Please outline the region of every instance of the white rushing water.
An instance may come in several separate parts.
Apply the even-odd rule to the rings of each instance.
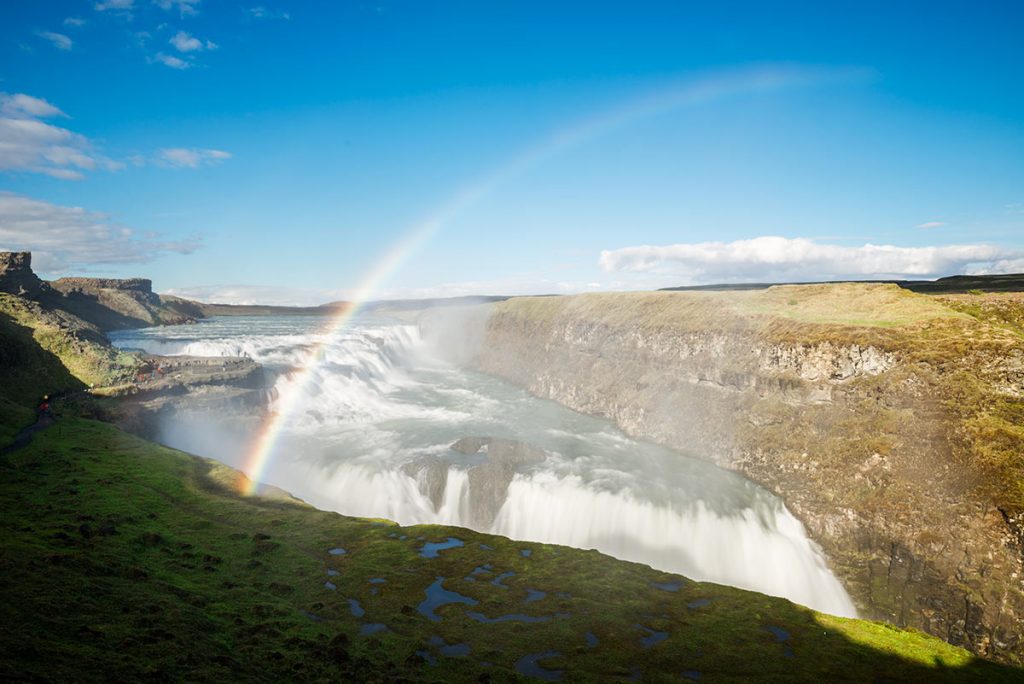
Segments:
[[[437,341],[423,340],[415,324],[366,315],[329,340],[324,337],[325,320],[313,317],[223,317],[190,325],[121,332],[112,336],[116,345],[166,355],[249,356],[267,366],[279,391],[297,380],[295,369],[307,363],[322,342],[321,360],[302,392],[261,480],[283,488],[319,507],[351,515],[389,518],[402,524],[435,523],[465,526],[518,539],[597,549],[614,556],[691,577],[764,592],[837,615],[855,616],[851,600],[828,568],[823,555],[779,499],[745,479],[696,458],[627,437],[607,422],[570,411],[495,379],[440,360]],[[521,465],[490,507],[479,503],[481,491],[474,492],[470,473],[488,459],[487,453],[466,456],[448,447],[464,436],[487,436],[516,440],[539,447],[549,454],[541,462]],[[161,438],[167,444],[240,467],[251,436],[209,415],[182,415],[165,423]]]

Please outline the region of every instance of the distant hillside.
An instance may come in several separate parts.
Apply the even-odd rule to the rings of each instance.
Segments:
[[[121,279],[99,278],[63,278],[50,282],[40,280],[31,267],[31,252],[0,252],[0,293],[15,295],[26,300],[36,302],[46,310],[66,312],[99,331],[184,323],[203,315],[190,301],[173,298],[165,299],[153,293],[151,280],[140,278]]]
[[[329,315],[343,311],[353,304],[346,301],[336,301],[314,306],[239,305],[235,304],[203,303],[162,295],[161,299],[166,303],[178,306],[190,306],[203,316],[267,316],[271,315],[284,316],[316,316]],[[359,308],[364,311],[390,312],[395,311],[417,311],[430,308],[500,302],[511,298],[506,296],[459,296],[461,297],[417,299],[383,300],[367,302]]]
[[[731,283],[661,288],[661,291],[725,291],[760,290],[779,285],[815,285],[854,282],[869,284],[894,284],[911,291],[928,294],[962,294],[977,290],[987,292],[1024,292],[1024,274],[1008,274],[1006,275],[980,275],[976,276],[960,275],[946,277],[935,280],[881,280],[843,281],[820,281],[777,283]]]

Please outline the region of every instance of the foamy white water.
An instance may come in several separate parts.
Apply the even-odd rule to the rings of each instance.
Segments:
[[[818,548],[778,498],[745,479],[687,455],[631,439],[607,423],[536,398],[501,381],[438,360],[435,345],[423,340],[416,325],[366,316],[325,344],[320,362],[263,478],[320,507],[352,515],[390,518],[402,524],[435,523],[470,527],[519,539],[597,549],[614,556],[691,577],[777,595],[828,613],[853,617],[855,609]],[[168,355],[251,356],[273,372],[278,390],[293,382],[292,370],[308,362],[327,322],[316,317],[239,317],[114,334],[115,345]],[[523,441],[546,450],[548,458],[519,468],[488,516],[475,507],[469,472],[486,461],[486,454],[463,455],[448,448],[463,436],[489,436]],[[248,436],[207,416],[183,416],[165,424],[161,439],[169,445],[240,466]],[[441,494],[431,493],[427,462],[437,459],[433,477],[443,479]]]

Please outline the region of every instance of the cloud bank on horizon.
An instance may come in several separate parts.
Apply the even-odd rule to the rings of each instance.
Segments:
[[[33,266],[36,271],[48,275],[67,275],[77,272],[87,272],[103,266],[146,263],[165,253],[190,254],[199,246],[199,239],[165,240],[155,233],[140,233],[113,221],[109,215],[76,207],[60,206],[7,192],[0,191],[0,251],[31,251],[33,255]]]
[[[685,243],[661,246],[634,246],[602,251],[598,264],[606,272],[648,273],[682,277],[689,285],[728,281],[744,282],[801,281],[840,279],[903,278],[929,279],[955,274],[999,274],[1024,272],[1024,250],[981,244],[910,247],[870,244],[847,246],[823,243],[808,239],[764,236],[757,238],[724,242]]]

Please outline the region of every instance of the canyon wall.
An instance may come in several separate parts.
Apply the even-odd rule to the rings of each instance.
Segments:
[[[990,657],[1020,663],[1024,652],[1020,626],[1024,617],[1024,586],[1021,548],[1024,435],[1013,426],[1014,410],[1024,416],[1024,339],[953,310],[936,301],[888,285],[787,286],[743,293],[631,293],[516,299],[493,305],[475,366],[578,411],[607,418],[633,436],[655,441],[739,472],[781,496],[820,545],[864,616],[918,628]],[[991,423],[994,406],[1011,411],[1006,425]]]

